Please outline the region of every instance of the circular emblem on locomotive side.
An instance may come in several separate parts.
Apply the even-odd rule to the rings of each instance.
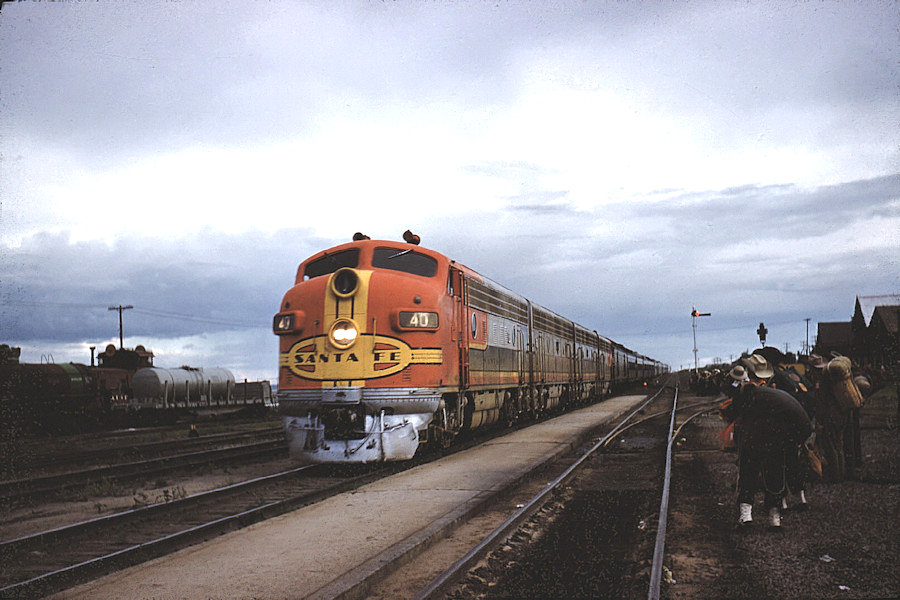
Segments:
[[[361,334],[353,346],[343,350],[335,348],[325,334],[295,342],[288,351],[281,354],[280,365],[287,368],[295,375],[309,380],[357,380],[377,378],[396,374],[412,364],[440,364],[442,360],[441,349],[414,349],[400,339],[379,335]]]

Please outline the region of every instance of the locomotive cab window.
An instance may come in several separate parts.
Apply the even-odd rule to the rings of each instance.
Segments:
[[[405,250],[391,247],[379,247],[374,250],[372,261],[372,267],[404,272],[424,277],[433,277],[437,272],[437,260],[431,257],[409,249]]]
[[[346,250],[325,255],[307,264],[304,271],[304,280],[313,278],[332,273],[343,267],[347,267],[354,268],[358,266],[360,252],[358,248],[352,248]]]

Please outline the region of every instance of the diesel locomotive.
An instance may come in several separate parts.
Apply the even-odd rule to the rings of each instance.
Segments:
[[[403,242],[373,240],[356,233],[354,241],[319,252],[299,264],[294,285],[285,294],[272,326],[279,339],[279,382],[277,395],[292,458],[307,462],[360,463],[411,459],[422,442],[448,445],[461,431],[538,415],[600,399],[613,386],[649,379],[669,370],[665,365],[636,353],[517,294],[437,252],[418,246],[418,237],[406,231]]]

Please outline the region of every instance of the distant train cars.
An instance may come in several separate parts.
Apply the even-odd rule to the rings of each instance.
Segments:
[[[292,456],[307,462],[366,462],[410,459],[422,442],[433,441],[446,445],[461,431],[499,422],[509,423],[559,407],[567,408],[600,399],[611,387],[652,378],[669,370],[665,365],[637,353],[544,308],[436,252],[417,246],[418,238],[407,231],[404,242],[374,241],[358,233],[352,242],[317,253],[299,265],[294,286],[286,292],[272,327],[280,339],[278,400]]]
[[[269,407],[273,405],[273,395],[269,382],[235,382],[234,376],[226,369],[202,369],[187,367],[175,369],[161,369],[153,366],[153,353],[139,345],[133,349],[118,349],[111,344],[97,356],[97,366],[79,363],[52,363],[30,364],[19,362],[20,350],[4,344],[0,348],[0,417],[7,429],[56,433],[170,421],[183,414],[220,413],[238,410],[247,406]]]

